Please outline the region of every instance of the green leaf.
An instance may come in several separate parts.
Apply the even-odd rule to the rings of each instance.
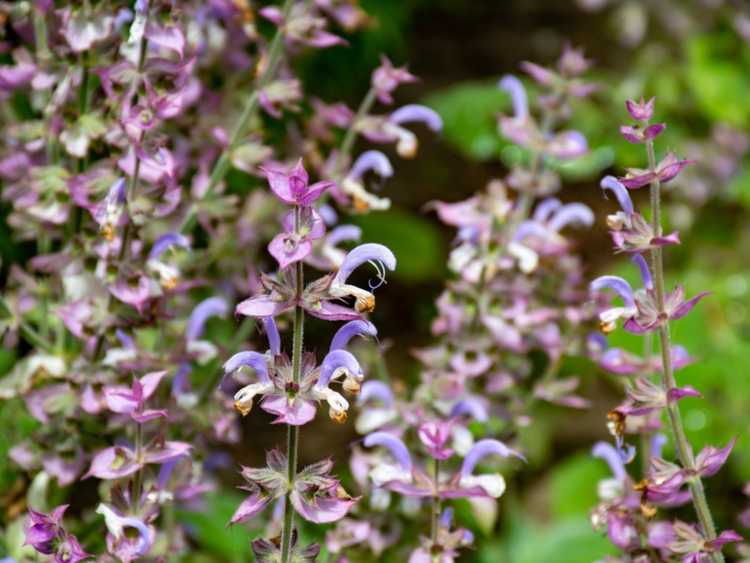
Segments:
[[[704,34],[691,38],[687,45],[687,83],[695,96],[699,106],[712,120],[723,121],[739,127],[747,126],[750,116],[750,107],[746,104],[737,102],[738,93],[750,91],[750,77],[746,68],[747,50],[734,34]]]
[[[200,512],[194,512],[182,511],[178,512],[178,518],[189,526],[196,540],[201,546],[199,551],[212,553],[217,561],[227,561],[239,563],[249,560],[250,554],[250,542],[256,534],[251,534],[244,525],[227,526],[232,515],[243,499],[241,495],[221,491],[211,495],[207,495],[207,506]]]
[[[593,458],[587,453],[579,453],[559,463],[552,471],[549,480],[549,495],[550,511],[555,519],[587,514],[597,502],[596,483],[608,474],[607,465],[600,460]]]
[[[484,563],[503,561],[510,563],[537,563],[541,562],[572,563],[590,562],[602,559],[605,555],[613,553],[614,549],[607,539],[594,531],[587,517],[568,519],[544,528],[537,523],[529,521],[517,522],[513,527],[508,548],[508,554],[505,557],[500,545],[489,543],[481,549],[478,560]]]
[[[447,142],[466,155],[471,158],[483,161],[489,160],[498,156],[503,146],[508,144],[498,136],[496,120],[499,113],[510,107],[508,94],[498,89],[495,85],[477,82],[467,82],[450,87],[431,95],[425,100],[425,104],[431,107],[440,114],[444,122],[443,137]]]

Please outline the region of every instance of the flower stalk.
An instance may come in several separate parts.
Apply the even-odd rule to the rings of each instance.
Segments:
[[[283,22],[278,28],[273,38],[269,49],[267,61],[258,78],[257,86],[250,95],[237,122],[227,145],[220,155],[213,168],[209,177],[209,182],[203,198],[208,198],[216,187],[225,177],[231,167],[230,155],[244,135],[252,117],[258,108],[260,99],[259,90],[269,82],[275,75],[282,57],[285,23],[288,19],[295,0],[285,0],[282,9]],[[191,204],[178,230],[183,233],[190,231],[195,223],[197,211],[195,204]]]
[[[343,139],[337,156],[335,168],[333,176],[335,181],[340,181],[344,172],[344,168],[353,148],[357,135],[357,125],[371,110],[377,98],[377,88],[371,87],[363,99],[352,121],[351,125],[347,131]]]
[[[285,498],[281,548],[282,558],[282,563],[288,563],[290,559],[292,542],[292,533],[294,525],[294,511],[291,501],[291,493],[293,489],[297,470],[298,447],[299,437],[299,425],[287,425],[287,476],[289,485]],[[304,333],[304,309],[298,304],[294,309],[293,336],[292,375],[294,384],[298,387],[301,381],[301,374]],[[303,261],[298,261],[295,265],[295,280],[296,296],[298,300],[302,297],[304,278]],[[299,232],[301,219],[301,208],[297,205],[294,209],[294,226],[295,232]]]
[[[437,541],[439,527],[439,523],[441,511],[441,500],[438,491],[432,498],[431,527],[431,542],[434,546]],[[434,482],[437,486],[439,482],[440,463],[440,459],[434,459],[433,468],[433,476]]]
[[[665,289],[662,247],[657,247],[650,250],[654,280],[654,286],[659,314],[665,321],[660,324],[658,332],[662,359],[661,382],[666,391],[677,387],[672,362],[672,350],[668,318],[665,309]],[[690,471],[695,471],[695,458],[684,428],[679,406],[677,401],[669,401],[666,408],[679,459],[684,468]],[[707,501],[704,487],[700,475],[696,473],[695,477],[689,481],[692,501],[705,538],[710,541],[716,539],[716,532],[711,511]],[[652,216],[652,227],[656,236],[662,235],[661,215],[661,184],[658,176],[654,175],[654,179],[650,184],[650,196]],[[647,140],[646,145],[649,169],[653,173],[656,169],[656,163],[653,140]],[[710,554],[714,563],[720,563],[725,560],[720,550]]]

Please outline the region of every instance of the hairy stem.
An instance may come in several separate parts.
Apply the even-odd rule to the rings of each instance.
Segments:
[[[441,500],[439,494],[436,494],[432,499],[431,514],[431,542],[433,546],[436,544],[438,535],[440,514],[441,512]],[[433,475],[435,486],[437,487],[439,482],[440,460],[434,459],[433,467],[434,471]]]
[[[127,187],[125,206],[128,216],[128,220],[124,227],[118,259],[120,262],[127,257],[133,226],[130,210],[130,205],[135,195],[139,180],[141,164],[141,160],[136,153],[134,156],[135,161],[133,174]],[[137,96],[147,52],[148,46],[148,39],[145,35],[140,39],[139,51],[139,55],[136,78],[128,97]],[[138,142],[139,145],[143,140],[143,132],[141,132]]]
[[[350,155],[357,137],[357,125],[371,110],[376,100],[376,91],[374,87],[371,87],[363,99],[353,119],[351,124],[344,137],[337,156],[334,170],[332,176],[335,181],[340,181],[344,171],[344,168]]]
[[[291,491],[294,485],[297,469],[299,433],[299,427],[295,425],[287,425],[287,475],[289,483],[289,489],[285,496],[284,518],[281,547],[282,563],[288,563],[291,559],[291,540],[294,523],[294,511],[291,501]],[[301,372],[304,335],[304,310],[298,303],[295,308],[293,330],[292,371],[293,382],[298,389],[301,379]],[[295,263],[296,295],[298,302],[302,295],[304,279],[303,262],[299,261]],[[300,217],[301,211],[300,207],[295,207],[294,218],[295,233],[300,227]]]
[[[135,513],[140,507],[140,503],[143,484],[143,472],[142,461],[141,459],[143,455],[143,425],[139,423],[136,423],[135,444],[135,453],[136,459],[141,466],[135,474],[134,479],[133,490],[132,488],[131,507]]]
[[[209,198],[217,185],[224,179],[230,168],[230,155],[245,134],[248,126],[259,105],[259,89],[268,84],[273,78],[280,63],[283,50],[284,30],[295,0],[285,0],[282,10],[282,23],[278,28],[273,38],[269,49],[266,63],[257,80],[256,87],[250,95],[233,130],[228,143],[216,161],[209,177],[209,182],[202,199]],[[189,232],[195,224],[197,210],[196,205],[192,204],[189,208],[180,226],[180,232]]]
[[[660,316],[663,320],[658,331],[660,343],[662,362],[661,382],[666,392],[676,386],[671,354],[671,343],[669,325],[665,311],[665,287],[662,248],[656,248],[651,251],[651,257],[656,297]],[[695,468],[694,455],[686,434],[679,407],[677,401],[669,401],[666,408],[679,460],[683,467],[692,472]],[[689,483],[693,504],[704,535],[707,540],[716,539],[716,531],[701,478],[696,475]],[[660,206],[661,202],[660,183],[657,177],[650,185],[650,195],[654,236],[660,236],[662,231]],[[656,166],[653,140],[646,142],[649,170],[654,171]],[[720,552],[712,553],[712,558],[715,563],[722,563],[725,559]]]

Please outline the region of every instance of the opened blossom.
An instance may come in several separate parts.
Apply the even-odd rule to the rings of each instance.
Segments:
[[[302,426],[314,418],[317,404],[323,400],[329,405],[329,417],[339,422],[346,420],[349,403],[341,394],[329,387],[341,379],[343,388],[349,392],[358,392],[363,376],[361,368],[354,356],[343,348],[354,334],[367,334],[356,327],[350,330],[345,324],[332,344],[332,349],[326,356],[320,366],[315,366],[314,359],[309,353],[303,359],[301,380],[298,384],[293,380],[292,366],[288,358],[282,354],[271,356],[252,351],[240,352],[231,357],[224,365],[225,376],[242,377],[244,370],[250,370],[258,381],[244,386],[234,394],[234,407],[244,415],[249,414],[255,400],[260,400],[261,409],[277,416],[274,422]],[[361,321],[352,321],[349,325]]]
[[[82,549],[75,535],[68,533],[63,526],[62,518],[69,505],[61,505],[52,510],[49,515],[29,509],[29,514],[25,529],[25,545],[30,545],[38,553],[51,556],[54,563],[75,563],[93,557]]]
[[[383,432],[375,432],[367,436],[363,442],[366,447],[384,447],[390,453],[392,461],[385,461],[376,467],[371,476],[374,484],[406,496],[451,498],[470,497],[479,497],[498,498],[505,492],[505,480],[499,473],[474,475],[475,466],[484,458],[494,455],[505,457],[515,456],[523,459],[523,456],[496,440],[487,439],[477,442],[466,455],[460,470],[447,480],[441,478],[437,481],[414,463],[404,443],[396,436]],[[450,456],[449,451],[432,450],[442,459]],[[434,440],[426,436],[426,440]]]

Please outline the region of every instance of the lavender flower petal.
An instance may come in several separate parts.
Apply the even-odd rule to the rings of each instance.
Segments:
[[[411,122],[419,122],[424,123],[427,127],[436,132],[441,131],[443,127],[443,123],[442,119],[437,112],[426,106],[417,104],[410,104],[401,107],[392,113],[389,118],[390,123],[401,124]]]
[[[491,455],[496,455],[502,457],[514,456],[525,461],[525,457],[498,440],[490,439],[484,439],[477,442],[465,456],[460,472],[461,476],[467,476],[472,475],[477,464],[483,459]]]
[[[379,446],[387,448],[393,457],[405,472],[411,472],[412,462],[408,450],[402,440],[392,434],[385,432],[374,432],[365,437],[363,443],[365,447],[372,447]]]
[[[213,297],[205,299],[194,308],[188,321],[185,334],[188,341],[193,341],[197,340],[202,336],[207,320],[211,317],[225,317],[229,312],[229,305],[226,300],[220,297]]]
[[[634,211],[634,207],[627,188],[613,176],[606,176],[601,180],[600,185],[606,194],[607,190],[611,191],[615,196],[624,212],[628,215],[633,215]]]
[[[362,177],[367,171],[372,170],[381,177],[386,178],[390,178],[393,174],[393,168],[387,156],[380,151],[376,150],[368,150],[361,154],[354,163],[349,173],[350,178],[358,179]]]
[[[364,320],[353,320],[343,325],[335,334],[331,342],[330,351],[341,349],[345,349],[351,339],[356,336],[366,336],[373,337],[377,336],[377,329],[371,322]]]
[[[510,94],[515,118],[521,120],[526,119],[529,113],[528,108],[528,103],[525,88],[519,79],[513,75],[508,74],[502,77],[498,83],[498,88],[502,89]]]

